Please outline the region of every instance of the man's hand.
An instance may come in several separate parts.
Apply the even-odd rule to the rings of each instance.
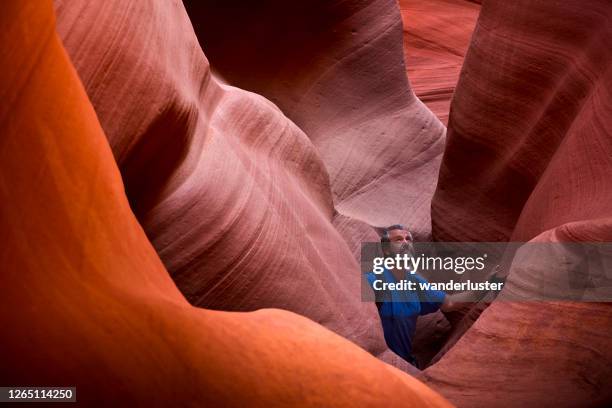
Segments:
[[[501,271],[499,263],[498,265],[497,265],[493,268],[491,272],[487,277],[487,281],[488,281],[492,283],[505,283],[507,276],[501,276]]]
[[[440,308],[441,312],[453,312],[468,306],[476,302],[474,292],[462,292],[454,294],[451,295],[447,294],[444,299],[444,301]]]
[[[480,301],[488,292],[476,293],[472,291],[467,291],[450,295],[446,295],[443,303],[440,308],[442,312],[450,312],[458,310]],[[505,281],[505,277],[501,277],[497,275],[500,271],[500,265],[496,265],[487,276],[487,281],[494,283],[503,282]]]

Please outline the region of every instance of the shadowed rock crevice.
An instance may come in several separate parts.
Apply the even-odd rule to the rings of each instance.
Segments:
[[[164,188],[170,181],[173,174],[187,155],[191,138],[195,125],[195,118],[198,114],[196,107],[189,107],[183,108],[173,105],[165,108],[143,133],[134,146],[130,148],[129,153],[126,158],[122,160],[121,171],[128,199],[135,214],[141,223],[146,222],[145,217],[159,199]]]

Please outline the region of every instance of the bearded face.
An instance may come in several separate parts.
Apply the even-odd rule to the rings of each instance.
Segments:
[[[399,255],[407,254],[411,254],[412,250],[412,240],[410,234],[407,230],[401,229],[395,229],[388,232],[389,240],[388,251],[388,255],[392,256]]]

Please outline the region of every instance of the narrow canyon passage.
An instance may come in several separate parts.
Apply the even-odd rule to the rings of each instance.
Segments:
[[[451,101],[476,22],[481,4],[467,0],[398,0],[403,26],[403,45],[408,79],[415,94],[438,118],[443,124],[447,125]],[[466,322],[462,322],[464,316],[469,310],[444,315],[440,312],[420,317],[418,321],[413,352],[423,368],[429,366],[433,360],[438,361],[467,328]],[[474,311],[469,324],[480,314],[481,310]],[[451,324],[458,327],[453,331]]]
[[[459,78],[459,75],[480,8],[478,3],[467,0],[398,0],[404,29],[404,46],[408,78],[416,95],[447,126],[451,99]]]

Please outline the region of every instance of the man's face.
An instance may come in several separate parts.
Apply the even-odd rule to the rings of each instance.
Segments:
[[[389,231],[389,236],[390,244],[389,248],[392,255],[398,254],[402,255],[403,254],[409,253],[410,243],[411,245],[410,237],[408,231],[398,229]]]

